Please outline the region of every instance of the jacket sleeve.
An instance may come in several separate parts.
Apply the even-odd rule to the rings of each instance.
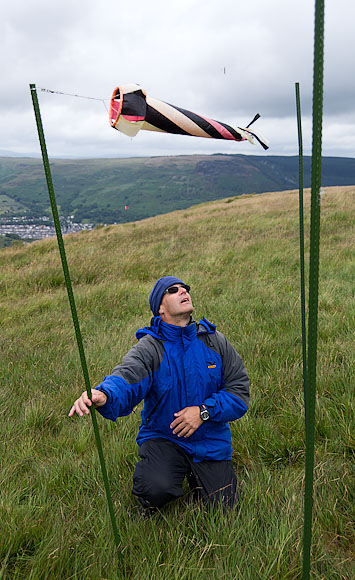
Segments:
[[[137,344],[133,346],[123,359],[121,364],[114,368],[111,375],[106,376],[102,382],[95,388],[107,394],[108,399],[104,406],[97,408],[97,411],[104,417],[114,421],[120,416],[124,416],[130,414],[136,405],[138,405],[145,397],[152,385],[153,373],[159,367],[161,360],[161,356],[155,340],[150,337],[143,337]]]
[[[233,421],[241,417],[247,412],[249,403],[249,391],[250,381],[242,359],[231,344],[222,333],[217,331],[214,336],[214,348],[220,355],[222,359],[223,371],[223,385],[221,389],[208,398],[203,402],[209,410],[211,420],[221,422],[228,422]]]

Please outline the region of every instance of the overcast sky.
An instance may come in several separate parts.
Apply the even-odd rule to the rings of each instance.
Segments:
[[[146,0],[18,0],[1,3],[0,24],[1,51],[0,55],[2,86],[0,97],[0,153],[40,154],[29,85],[36,83],[49,156],[122,156],[228,153],[265,154],[260,145],[161,134],[142,131],[132,139],[110,128],[106,107],[116,85],[134,82],[140,85],[153,97],[235,126],[246,126],[257,112],[262,115],[253,127],[270,141],[269,155],[298,155],[295,95],[295,82],[300,82],[304,149],[305,154],[311,154],[311,125],[314,25],[314,0]],[[354,30],[355,4],[354,0],[326,0],[323,132],[323,155],[355,157],[355,35]],[[103,99],[98,101],[42,92],[40,88]]]

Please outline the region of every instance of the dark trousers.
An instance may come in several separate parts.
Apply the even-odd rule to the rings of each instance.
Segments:
[[[221,503],[230,509],[238,500],[237,489],[237,479],[233,469],[232,462],[228,460],[216,461],[207,460],[195,464],[191,457],[176,444],[163,438],[158,438],[145,441],[141,446],[139,452],[140,461],[137,463],[133,478],[133,493],[145,508],[153,507],[160,508],[167,503],[184,495],[182,487],[185,476],[186,476],[194,497],[208,504]]]

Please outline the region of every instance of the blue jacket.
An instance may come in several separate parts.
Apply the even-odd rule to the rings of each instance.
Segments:
[[[138,342],[128,353],[123,360],[97,388],[108,396],[107,404],[97,409],[104,417],[115,421],[117,417],[127,415],[144,399],[144,404],[137,440],[138,445],[148,439],[161,437],[171,440],[179,445],[192,456],[194,461],[231,459],[232,453],[231,433],[228,423],[243,416],[248,409],[249,397],[249,379],[241,358],[223,334],[217,331],[215,326],[203,318],[198,325],[193,321],[185,327],[176,326],[162,322],[161,317],[154,317],[150,326],[137,331]],[[187,439],[173,434],[170,425],[174,418],[175,413],[186,407],[205,404],[210,414],[210,419],[205,422]]]

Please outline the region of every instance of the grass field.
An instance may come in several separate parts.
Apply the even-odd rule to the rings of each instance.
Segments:
[[[108,227],[64,237],[92,385],[100,383],[135,341],[134,331],[150,322],[147,296],[155,280],[165,274],[175,274],[191,285],[196,317],[206,316],[229,338],[242,356],[251,378],[251,406],[246,416],[231,425],[234,447],[233,460],[239,481],[241,500],[239,513],[208,512],[185,497],[148,521],[139,519],[136,502],[131,494],[131,480],[137,457],[135,437],[140,420],[139,410],[113,424],[98,417],[121,541],[121,560],[115,552],[91,420],[66,417],[72,402],[83,391],[83,380],[56,241],[47,239],[27,246],[6,248],[0,252],[1,381],[0,398],[1,431],[0,580],[66,580],[163,579],[290,580],[301,579],[305,439],[304,424],[299,268],[298,193],[292,191],[224,199],[134,223]],[[355,187],[331,187],[322,194],[318,357],[312,567],[313,580],[351,580],[354,576],[354,373]],[[306,233],[309,228],[309,191],[305,195]]]

